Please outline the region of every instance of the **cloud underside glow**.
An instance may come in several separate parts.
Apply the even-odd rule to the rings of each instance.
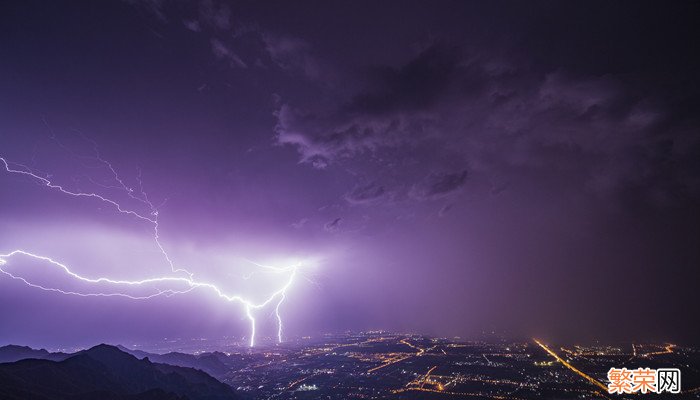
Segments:
[[[265,288],[266,296],[262,301],[254,301],[240,294],[223,289],[221,285],[200,280],[189,270],[176,266],[160,240],[159,229],[159,212],[141,187],[138,192],[126,185],[109,162],[105,160],[97,153],[94,158],[111,172],[115,184],[130,198],[146,206],[149,210],[149,214],[143,214],[123,206],[117,201],[94,192],[73,191],[33,172],[25,166],[15,167],[4,158],[0,157],[5,172],[22,176],[35,181],[51,190],[58,191],[67,196],[91,198],[109,205],[126,217],[134,218],[152,228],[152,239],[162,258],[170,267],[170,273],[166,275],[141,279],[118,279],[107,277],[90,277],[77,273],[67,265],[50,257],[19,249],[0,254],[0,273],[35,289],[82,297],[120,297],[136,300],[146,300],[159,296],[169,296],[188,293],[194,290],[204,290],[212,292],[219,298],[227,302],[239,304],[250,323],[249,346],[255,346],[256,330],[255,311],[274,304],[277,323],[277,341],[283,342],[283,322],[280,309],[301,265],[297,264],[280,267],[258,264],[251,261],[258,270],[253,273],[259,273],[279,275],[283,277],[282,283],[272,287]],[[75,289],[60,288],[57,282],[39,283],[12,269],[14,262],[21,263],[23,259],[42,262],[73,282]]]

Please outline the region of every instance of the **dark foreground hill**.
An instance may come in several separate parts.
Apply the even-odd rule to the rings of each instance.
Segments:
[[[141,360],[112,346],[100,345],[78,353],[62,361],[56,361],[41,359],[27,359],[11,363],[0,364],[0,398],[10,400],[83,400],[94,399],[117,400],[232,400],[238,398],[231,388],[202,371],[164,364],[152,363],[147,357]]]
[[[225,379],[227,373],[234,369],[244,368],[250,361],[239,354],[233,355],[228,355],[221,352],[207,352],[199,354],[191,354],[176,352],[172,352],[164,354],[159,354],[151,353],[140,350],[133,350],[117,344],[118,349],[124,352],[132,355],[138,359],[148,358],[151,362],[178,366],[199,369],[219,380]],[[38,350],[25,346],[9,345],[0,347],[0,363],[13,362],[26,359],[43,359],[57,361],[61,361],[78,354],[62,353],[51,353],[44,349]]]

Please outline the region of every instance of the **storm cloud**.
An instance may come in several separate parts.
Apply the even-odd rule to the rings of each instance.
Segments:
[[[451,1],[267,2],[137,0],[102,2],[16,0],[3,7],[0,64],[3,73],[0,114],[0,156],[68,188],[109,195],[150,215],[133,195],[142,189],[158,208],[160,239],[176,265],[185,265],[198,276],[220,277],[223,285],[240,272],[231,260],[245,258],[268,266],[310,260],[307,279],[297,279],[284,304],[285,332],[302,336],[350,330],[388,329],[467,338],[490,330],[560,339],[698,340],[697,296],[700,232],[700,55],[696,1],[656,2]],[[164,298],[145,307],[123,299],[86,299],[40,293],[14,280],[0,279],[0,340],[60,347],[105,341],[246,335],[250,322],[219,302]],[[20,176],[0,173],[0,254],[19,247],[45,252],[93,277],[114,273],[125,279],[170,271],[143,225],[92,199],[61,196]],[[131,192],[115,193],[113,170],[83,157],[94,153],[93,141]],[[260,310],[260,335],[275,335],[265,325],[267,310]],[[28,270],[43,273],[39,262]],[[80,246],[88,236],[95,246]]]
[[[423,147],[440,142],[422,162],[426,169],[437,175],[445,158],[453,158],[479,173],[496,176],[513,167],[545,169],[556,168],[580,181],[583,188],[602,195],[617,194],[632,186],[643,186],[656,195],[671,196],[671,192],[698,193],[697,168],[688,169],[700,143],[695,132],[684,127],[691,121],[670,111],[664,98],[642,90],[623,76],[574,74],[560,69],[535,71],[508,60],[495,60],[438,42],[423,50],[401,67],[373,67],[364,77],[368,87],[344,100],[330,110],[321,106],[304,110],[285,103],[276,111],[278,143],[293,146],[300,153],[300,161],[322,169],[336,163],[350,163],[358,157],[375,157],[387,165],[398,165],[407,152],[394,149]],[[441,185],[451,186],[451,181],[445,177],[436,187],[419,189],[429,197],[438,193]],[[406,176],[406,182],[420,180],[421,176]],[[664,183],[659,182],[658,174],[662,174]],[[672,164],[685,166],[677,169]]]

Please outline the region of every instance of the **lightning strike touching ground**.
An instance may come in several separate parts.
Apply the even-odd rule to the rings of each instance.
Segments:
[[[246,316],[250,322],[250,333],[249,344],[251,348],[255,345],[256,329],[256,322],[253,311],[267,306],[277,299],[275,311],[278,326],[277,335],[278,342],[282,343],[282,320],[279,308],[286,298],[286,293],[293,281],[298,269],[301,265],[297,263],[290,266],[280,267],[264,265],[246,260],[267,273],[280,273],[287,274],[287,278],[281,288],[273,291],[264,301],[256,303],[239,295],[227,293],[215,284],[196,280],[193,273],[184,268],[176,267],[160,240],[158,208],[150,201],[143,189],[142,180],[138,176],[139,188],[138,194],[128,186],[109,162],[102,158],[95,143],[91,141],[95,152],[93,159],[99,162],[109,171],[116,184],[112,186],[100,186],[123,190],[128,197],[141,203],[148,207],[150,211],[148,215],[124,207],[119,202],[94,192],[83,192],[70,190],[59,184],[54,183],[46,177],[40,176],[24,165],[8,162],[4,157],[0,158],[6,172],[27,177],[45,186],[70,196],[93,198],[113,206],[118,212],[135,218],[152,226],[154,242],[174,275],[136,280],[118,280],[105,277],[94,278],[86,277],[74,272],[66,265],[49,257],[18,249],[0,255],[0,273],[25,284],[30,287],[46,291],[85,297],[123,297],[135,300],[144,300],[163,295],[168,296],[187,293],[195,289],[206,289],[214,292],[220,298],[226,301],[239,303],[243,306]],[[64,290],[34,283],[5,269],[10,258],[22,256],[41,261],[59,269],[68,276],[78,281],[96,285],[105,284],[121,287],[126,286],[152,288],[152,293],[141,295],[132,295],[119,290],[86,292]],[[154,286],[163,283],[180,286],[175,288],[161,289]],[[255,272],[243,278],[249,279]],[[18,166],[23,169],[16,169],[10,165]]]

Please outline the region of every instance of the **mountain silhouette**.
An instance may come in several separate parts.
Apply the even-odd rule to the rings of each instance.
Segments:
[[[10,400],[81,400],[85,399],[130,400],[232,400],[238,398],[232,389],[204,372],[199,370],[151,362],[148,358],[139,359],[113,346],[102,344],[77,353],[61,361],[55,361],[43,359],[27,359],[15,362],[0,364],[0,398]]]
[[[56,361],[61,361],[71,356],[71,354],[63,353],[51,353],[44,349],[37,350],[26,346],[8,345],[0,347],[0,363],[4,363],[13,362],[25,359],[46,359]]]
[[[218,379],[223,379],[228,371],[235,368],[237,369],[245,366],[246,362],[238,357],[227,355],[221,352],[208,352],[195,355],[191,354],[176,352],[172,352],[164,354],[158,354],[150,353],[140,350],[132,350],[120,345],[117,347],[122,351],[130,354],[140,359],[147,358],[154,362],[199,369],[209,374]]]

